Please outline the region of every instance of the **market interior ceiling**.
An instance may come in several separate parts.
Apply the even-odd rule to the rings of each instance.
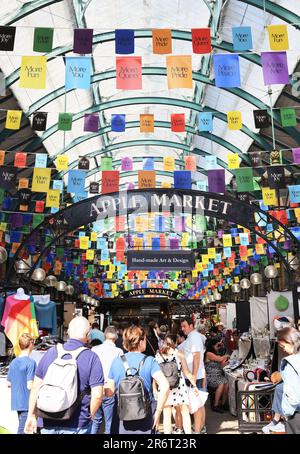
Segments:
[[[48,111],[47,132],[39,133],[40,141],[31,135],[25,117],[22,129],[13,133],[4,129],[1,133],[1,148],[11,150],[40,151],[44,147],[51,157],[64,153],[68,155],[70,165],[75,167],[79,157],[86,155],[98,156],[111,155],[118,164],[123,156],[131,155],[138,159],[133,168],[139,167],[138,157],[173,156],[177,159],[194,152],[198,155],[198,169],[194,179],[206,180],[207,176],[201,169],[205,168],[205,154],[212,154],[218,157],[218,166],[227,161],[228,150],[239,149],[242,165],[247,165],[246,155],[248,150],[272,149],[272,131],[266,129],[261,135],[254,127],[252,110],[259,106],[269,106],[268,89],[258,81],[262,79],[259,52],[266,47],[266,35],[264,25],[296,22],[300,9],[298,2],[250,0],[241,2],[236,0],[204,0],[196,2],[192,0],[141,1],[103,0],[43,0],[25,1],[13,0],[1,6],[1,25],[17,25],[16,46],[13,54],[1,53],[0,60],[7,87],[7,96],[1,99],[1,107],[7,109],[13,107],[15,98],[29,119],[34,111]],[[214,86],[211,56],[193,54],[193,66],[194,76],[194,89],[168,90],[166,86],[166,76],[159,70],[164,64],[164,56],[152,54],[151,28],[172,28],[173,54],[190,54],[191,40],[190,28],[211,26],[214,52],[232,51],[231,26],[250,25],[255,41],[255,52],[241,55],[241,72],[242,90],[225,90]],[[115,88],[115,79],[104,76],[115,67],[114,32],[116,28],[136,28],[135,55],[143,55],[143,72],[152,74],[143,76],[143,90],[130,93]],[[94,28],[93,64],[94,82],[91,90],[64,90],[65,55],[72,56],[73,28]],[[37,24],[41,27],[54,27],[53,51],[48,54],[47,77],[47,89],[42,91],[19,88],[19,70],[22,55],[35,55],[31,50],[34,28]],[[223,114],[230,110],[242,110],[244,130],[231,132],[220,115],[214,117],[213,137],[196,131],[196,111],[191,108],[191,102],[201,108]],[[67,111],[71,113],[88,112],[97,106],[108,106],[99,112],[101,133],[83,134],[83,116],[74,121],[70,132],[53,131],[59,112]],[[284,129],[275,121],[275,133],[276,145],[281,149],[291,148],[300,142],[296,128]],[[298,98],[291,94],[291,86],[273,85],[272,104],[278,106],[298,105]],[[188,126],[186,134],[176,134],[169,130],[170,113],[185,113]],[[158,125],[154,134],[144,134],[139,132],[139,114],[153,113]],[[124,113],[130,125],[123,134],[111,132],[109,126],[111,113]],[[97,180],[97,158],[91,161],[90,173],[85,183]],[[288,29],[290,42],[298,42],[299,36],[298,23]],[[293,73],[296,68],[298,56],[294,51],[289,59],[289,66]],[[170,180],[170,176],[162,172],[157,175],[158,184]],[[130,174],[122,178],[123,186],[133,178]],[[226,181],[229,185],[233,175],[226,169]],[[158,171],[162,169],[162,161],[156,164]],[[123,142],[127,144],[125,149],[120,146]],[[137,105],[134,98],[141,98]]]

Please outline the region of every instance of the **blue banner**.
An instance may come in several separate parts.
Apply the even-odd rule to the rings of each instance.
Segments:
[[[205,191],[203,192],[207,191],[207,185],[206,181],[200,180],[201,181],[197,181],[197,189],[201,191]]]
[[[198,115],[198,129],[199,131],[203,131],[212,132],[213,130],[213,120],[212,113],[210,112],[199,112]]]
[[[154,159],[152,158],[144,158],[143,163],[143,170],[154,170]]]
[[[70,193],[75,193],[76,195],[85,193],[85,182],[86,172],[82,170],[70,170],[68,174],[68,182],[67,191]]]
[[[84,89],[90,89],[91,67],[91,57],[66,57],[66,64],[65,83],[65,87],[67,90],[75,88]]]
[[[115,53],[120,54],[130,54],[134,53],[134,30],[130,29],[119,29],[115,30]]]
[[[37,153],[35,157],[35,168],[46,168],[47,166],[47,161],[48,155],[46,153],[40,154],[42,153]]]
[[[210,170],[217,169],[218,166],[217,161],[217,157],[212,155],[210,155],[205,157],[205,166],[206,170]]]
[[[239,27],[233,27],[232,30],[233,47],[235,51],[243,51],[252,50],[253,45],[252,40],[252,32],[251,27],[246,26],[243,26]]]
[[[177,189],[191,189],[191,184],[192,183],[191,176],[191,172],[189,171],[174,171],[174,188]]]
[[[240,87],[241,83],[240,79],[240,75],[239,56],[236,54],[217,54],[213,56],[214,65],[215,85],[218,87],[228,88],[229,87]]]
[[[126,125],[125,114],[112,114],[111,117],[111,131],[118,132],[124,132],[125,130]]]

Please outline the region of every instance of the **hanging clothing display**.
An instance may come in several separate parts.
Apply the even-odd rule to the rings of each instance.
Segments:
[[[265,297],[251,297],[250,300],[250,312],[251,324],[251,328],[256,331],[261,331],[265,329],[268,324],[268,305],[267,298]]]
[[[55,302],[50,300],[50,295],[38,295],[33,297],[35,302],[34,303],[36,315],[36,318],[39,324],[39,329],[47,329],[51,334],[56,335],[57,333],[57,315],[56,306]]]

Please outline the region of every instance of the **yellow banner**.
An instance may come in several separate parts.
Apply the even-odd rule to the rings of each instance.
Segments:
[[[50,184],[51,174],[51,169],[38,168],[34,168],[33,174],[32,185],[32,191],[39,192],[48,192]]]
[[[47,207],[59,208],[60,202],[60,191],[56,189],[51,189],[47,191],[46,206]]]
[[[175,162],[174,158],[169,156],[165,156],[163,159],[163,170],[166,171],[174,171],[175,167]]]
[[[88,249],[86,253],[86,259],[89,260],[94,260],[94,255],[95,251],[91,249]]]
[[[47,58],[44,56],[23,56],[21,61],[20,78],[20,88],[42,89],[46,89],[46,70]]]
[[[171,183],[166,181],[164,181],[163,183],[162,181],[162,186],[161,187],[165,189],[171,188]]]
[[[229,111],[231,112],[227,112],[228,128],[231,130],[240,130],[242,127],[242,119],[241,112],[239,111]]]
[[[209,258],[208,254],[204,254],[200,257],[202,257],[202,263],[204,264],[208,264],[209,262]]]
[[[91,241],[97,241],[97,232],[91,232],[91,233],[90,237]]]
[[[86,251],[89,247],[89,238],[88,236],[84,236],[79,238],[80,242],[80,249],[85,249]]]
[[[256,244],[255,247],[256,253],[260,255],[264,255],[264,253],[265,253],[263,244]]]
[[[14,110],[9,110],[7,111],[5,127],[6,129],[17,130],[21,127],[20,126],[22,115],[22,111]]]
[[[228,168],[230,169],[234,169],[239,168],[239,155],[235,153],[229,153],[227,154],[228,164]]]
[[[58,170],[68,170],[69,159],[68,156],[64,155],[62,155],[57,157],[55,163],[57,171]]]
[[[192,57],[189,55],[183,55],[181,56],[170,56],[166,57],[167,75],[168,85],[168,89],[179,88],[193,88],[192,69]]]
[[[198,276],[198,271],[196,270],[192,270],[192,276],[193,278],[197,278]]]
[[[226,247],[231,247],[232,245],[232,238],[230,234],[225,234],[222,236],[223,242],[223,246]]]
[[[216,258],[216,249],[214,248],[208,248],[208,257],[213,259]]]
[[[274,189],[266,188],[262,188],[263,203],[268,206],[269,205],[278,205],[278,200],[276,194],[276,190]]]
[[[279,51],[280,50],[288,50],[289,48],[288,32],[287,25],[270,25],[268,26],[267,26],[269,38],[270,49],[273,50]]]

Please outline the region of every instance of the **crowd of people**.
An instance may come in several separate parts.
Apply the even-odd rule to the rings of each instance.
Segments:
[[[11,362],[7,381],[12,390],[12,410],[18,411],[19,423],[18,433],[69,434],[98,434],[104,430],[104,434],[148,434],[162,432],[166,434],[206,434],[206,423],[205,402],[209,392],[211,399],[211,410],[220,413],[228,411],[228,385],[224,370],[234,346],[229,342],[221,323],[208,327],[204,320],[196,321],[190,318],[185,318],[169,327],[165,325],[159,326],[157,322],[151,320],[145,327],[137,323],[114,323],[102,332],[97,324],[90,325],[85,317],[75,317],[70,323],[68,330],[68,341],[62,346],[52,348],[45,353],[37,366],[30,356],[34,342],[26,333],[20,337],[21,355]],[[275,413],[274,419],[264,431],[270,433],[272,428],[286,420],[298,421],[300,406],[299,382],[300,360],[300,334],[295,328],[286,328],[279,334],[278,343],[288,356],[283,360],[281,375],[283,382],[276,388],[273,408]]]

